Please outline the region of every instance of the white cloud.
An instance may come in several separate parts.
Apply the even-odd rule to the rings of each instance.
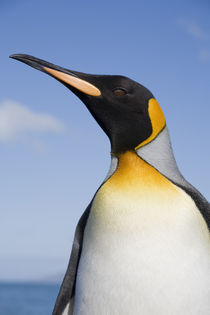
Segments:
[[[199,56],[200,60],[204,62],[206,62],[210,61],[210,51],[205,49],[201,50],[200,49]]]
[[[199,25],[195,22],[188,19],[183,18],[179,18],[177,21],[177,22],[185,31],[186,32],[195,38],[200,40],[204,40],[208,38],[208,36],[206,32],[202,29],[200,25]]]
[[[65,130],[65,125],[60,121],[56,118],[51,115],[47,114],[39,113],[33,111],[26,106],[20,104],[14,101],[4,101],[0,103],[0,141],[8,141],[18,139],[23,136],[29,133],[63,133]]]

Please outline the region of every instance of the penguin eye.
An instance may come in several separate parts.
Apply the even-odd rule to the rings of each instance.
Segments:
[[[113,90],[114,95],[117,96],[123,96],[127,94],[127,91],[125,89],[121,88],[117,88]]]

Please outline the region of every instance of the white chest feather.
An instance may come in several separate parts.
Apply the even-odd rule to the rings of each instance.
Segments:
[[[134,169],[128,171],[125,159],[118,167],[117,171],[101,188],[95,197],[85,231],[82,251],[77,276],[74,311],[74,315],[112,315],[116,314],[127,315],[176,315],[206,315],[210,313],[210,238],[206,224],[191,198],[180,189],[169,182],[156,171],[149,166],[144,164],[138,165],[140,159],[136,160],[133,156],[126,158],[132,160]],[[142,169],[138,179],[135,175],[138,168]]]

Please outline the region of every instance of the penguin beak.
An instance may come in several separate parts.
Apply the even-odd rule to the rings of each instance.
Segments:
[[[21,54],[14,54],[9,57],[20,61],[24,63],[53,77],[68,87],[74,92],[81,92],[84,94],[97,97],[101,95],[101,91],[94,85],[89,82],[89,79],[91,79],[91,75],[86,74],[66,69],[42,60],[29,55]]]

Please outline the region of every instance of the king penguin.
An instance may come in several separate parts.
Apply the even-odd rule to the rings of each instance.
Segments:
[[[159,104],[150,91],[140,84],[124,76],[106,75],[91,75],[66,69],[28,55],[16,54],[11,57],[27,64],[57,79],[78,96],[110,139],[111,147],[111,165],[108,174],[80,219],[76,228],[69,264],[54,308],[53,315],[171,315],[210,315],[210,204],[194,187],[185,180],[179,171],[174,157],[164,115]]]

